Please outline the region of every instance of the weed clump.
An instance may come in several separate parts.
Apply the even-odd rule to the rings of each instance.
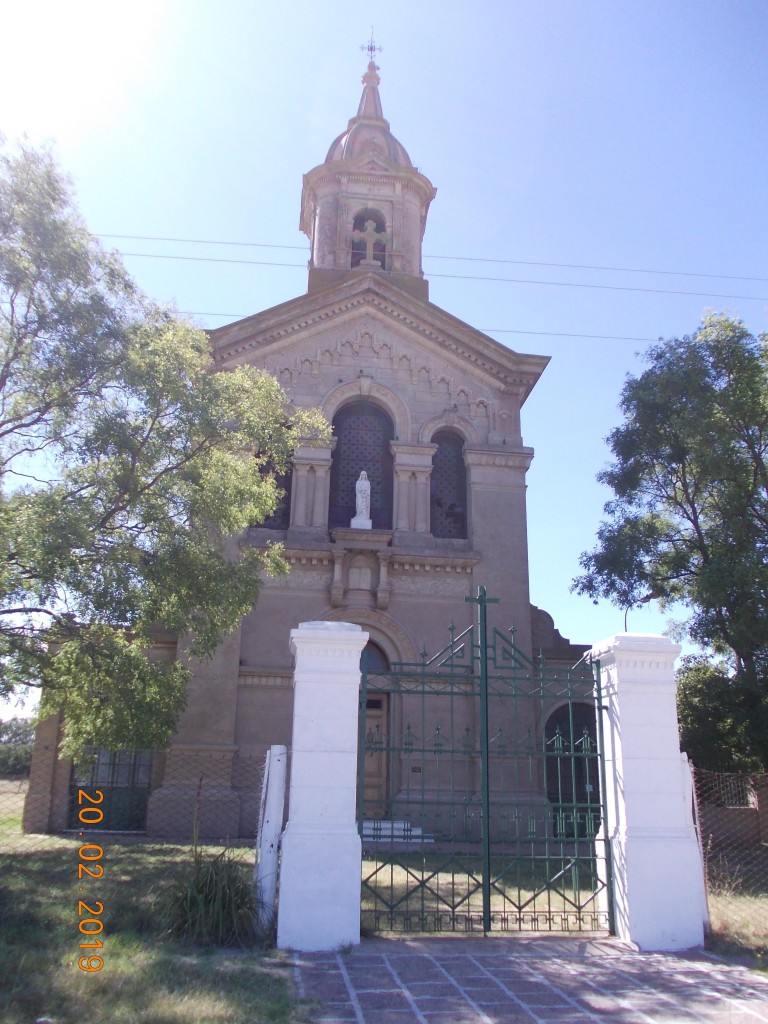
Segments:
[[[171,938],[196,945],[243,946],[251,944],[258,938],[255,923],[257,903],[253,890],[251,872],[248,867],[237,860],[231,849],[226,848],[215,855],[208,855],[195,843],[190,870],[182,874],[162,896],[161,914],[164,932]]]

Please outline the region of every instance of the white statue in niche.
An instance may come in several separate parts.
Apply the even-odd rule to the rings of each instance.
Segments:
[[[372,529],[372,521],[370,517],[370,483],[368,479],[366,471],[361,471],[360,475],[355,486],[355,497],[356,513],[350,524],[351,528],[364,529]]]

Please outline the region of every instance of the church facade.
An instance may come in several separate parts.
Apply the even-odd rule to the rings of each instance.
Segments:
[[[331,145],[325,160],[303,177],[300,226],[311,242],[307,293],[209,333],[215,369],[223,371],[248,363],[275,375],[295,407],[319,406],[333,426],[333,441],[325,447],[308,443],[297,452],[280,510],[232,544],[263,546],[280,540],[292,571],[282,579],[266,579],[255,608],[208,662],[193,665],[188,705],[169,751],[159,756],[124,754],[125,778],[141,779],[147,796],[133,824],[153,835],[176,835],[191,819],[199,778],[203,778],[201,832],[206,835],[251,836],[257,824],[259,795],[242,770],[274,743],[290,744],[292,713],[290,629],[307,620],[341,620],[360,624],[370,635],[369,657],[375,666],[418,660],[421,650],[433,652],[445,645],[451,623],[459,630],[472,621],[472,606],[464,602],[481,584],[500,602],[491,609],[494,626],[514,629],[515,646],[528,656],[543,653],[552,663],[573,664],[582,652],[558,635],[548,615],[530,605],[526,521],[526,476],[534,451],[523,442],[520,412],[549,359],[514,352],[430,302],[422,265],[422,241],[435,187],[413,164],[383,115],[376,64],[368,63],[358,112]],[[40,725],[26,821],[28,831],[66,828],[72,767],[56,757],[57,722]],[[118,755],[103,755],[101,769],[119,785]],[[175,657],[171,639],[159,656]],[[384,765],[380,786],[391,785]]]

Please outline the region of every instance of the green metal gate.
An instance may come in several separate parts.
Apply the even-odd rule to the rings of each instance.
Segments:
[[[457,635],[452,626],[450,644],[439,653],[416,664],[394,663],[389,671],[369,671],[363,665],[360,718],[358,817],[363,846],[362,925],[364,932],[468,932],[603,933],[612,931],[610,903],[610,851],[603,837],[605,781],[600,757],[600,666],[559,670],[532,663],[502,632],[487,630],[486,605],[492,601],[481,586],[472,601],[478,604],[478,623]]]

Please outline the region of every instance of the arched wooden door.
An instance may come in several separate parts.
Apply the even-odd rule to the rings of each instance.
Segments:
[[[389,773],[387,737],[390,725],[390,695],[386,693],[375,693],[366,697],[365,721],[362,737],[365,749],[363,779],[363,803],[367,818],[384,819],[388,817],[388,795]],[[389,671],[390,663],[384,651],[370,640],[364,650],[369,676]]]

